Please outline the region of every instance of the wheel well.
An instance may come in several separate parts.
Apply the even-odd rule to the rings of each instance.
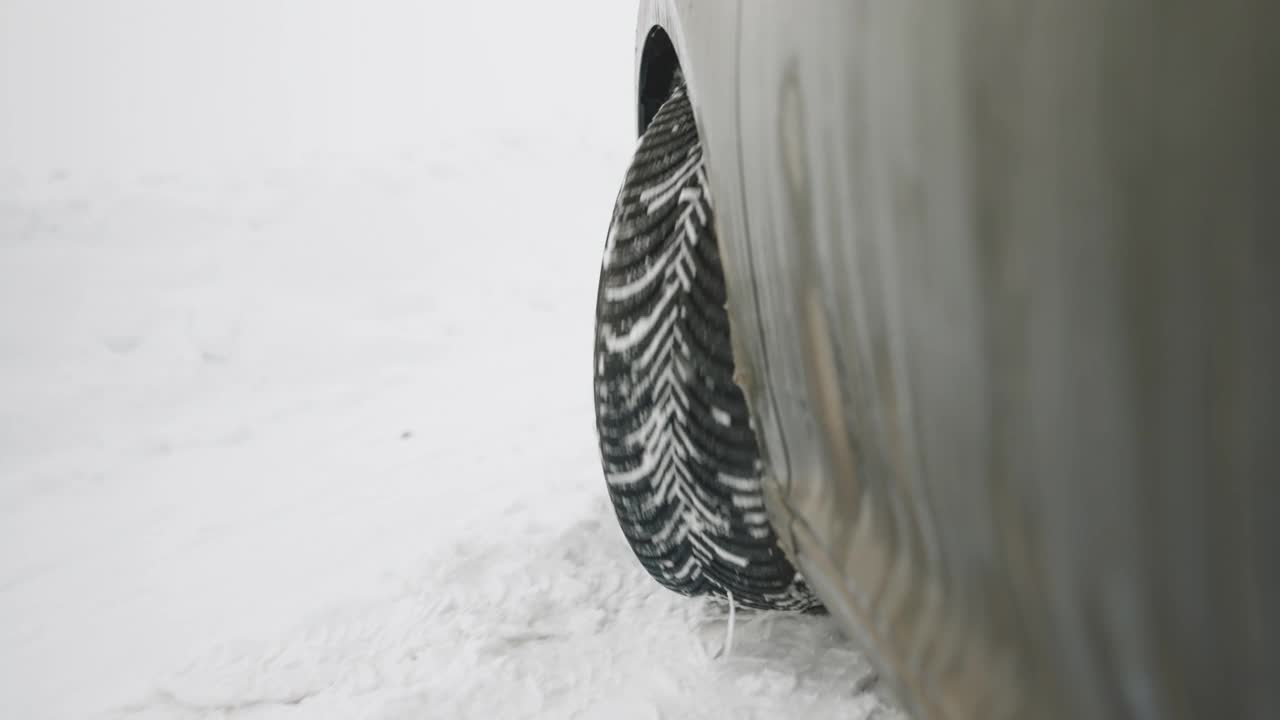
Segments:
[[[671,92],[673,80],[680,65],[675,49],[666,31],[659,26],[654,26],[646,37],[639,70],[638,96],[638,135],[643,133]]]

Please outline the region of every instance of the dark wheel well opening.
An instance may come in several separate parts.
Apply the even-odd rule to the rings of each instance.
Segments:
[[[668,35],[661,27],[655,26],[649,32],[646,38],[639,71],[638,124],[638,134],[643,134],[654,117],[671,92],[675,75],[680,66],[674,47]]]

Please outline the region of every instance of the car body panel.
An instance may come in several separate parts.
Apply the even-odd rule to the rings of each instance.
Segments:
[[[740,372],[768,464],[773,518],[809,581],[921,718],[1280,717],[1280,692],[1270,679],[1280,668],[1280,511],[1278,286],[1280,225],[1274,203],[1280,63],[1266,36],[1280,12],[1262,1],[1230,0],[1217,4],[960,0],[953,2],[653,2],[641,3],[641,38],[656,24],[670,32],[690,84],[708,154]]]

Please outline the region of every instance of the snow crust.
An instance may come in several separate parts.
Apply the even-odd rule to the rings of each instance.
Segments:
[[[879,697],[870,667],[827,618],[738,613],[732,652],[723,656],[727,609],[669,594],[641,572],[608,510],[593,437],[590,354],[595,284],[610,210],[631,149],[633,3],[413,2],[406,0],[224,0],[6,0],[0,10],[0,718],[503,718],[900,717]]]

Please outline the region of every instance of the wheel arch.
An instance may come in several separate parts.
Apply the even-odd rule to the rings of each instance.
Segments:
[[[661,106],[671,92],[676,71],[680,68],[680,59],[670,36],[663,26],[655,24],[650,27],[644,37],[637,68],[637,108],[638,116],[637,135],[643,134]]]

